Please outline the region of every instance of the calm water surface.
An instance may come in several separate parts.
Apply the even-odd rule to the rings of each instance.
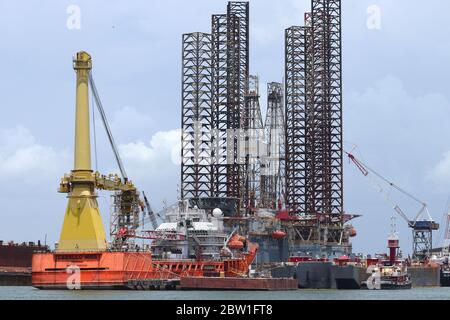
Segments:
[[[235,291],[83,291],[44,291],[29,287],[4,287],[0,286],[0,299],[5,300],[19,300],[23,299],[36,300],[48,299],[55,300],[102,300],[106,299],[111,300],[204,300],[228,300],[226,299],[239,300],[253,299],[260,300],[330,300],[378,300],[382,299],[393,300],[450,300],[450,288],[417,288],[409,290],[383,291],[357,290],[301,290],[295,291],[273,292]]]

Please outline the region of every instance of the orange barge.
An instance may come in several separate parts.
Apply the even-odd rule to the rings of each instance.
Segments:
[[[249,268],[256,254],[257,246],[252,244],[249,248],[248,253],[244,253],[234,258],[215,261],[177,260],[153,260],[150,252],[115,251],[83,252],[61,252],[37,253],[33,254],[32,273],[32,286],[41,289],[129,289],[129,284],[138,281],[176,281],[183,277],[216,277],[220,275],[227,277],[238,277],[247,276]]]

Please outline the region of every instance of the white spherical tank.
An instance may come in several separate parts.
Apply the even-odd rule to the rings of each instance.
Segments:
[[[222,210],[220,208],[216,208],[214,209],[213,209],[212,213],[213,217],[218,218],[222,216],[223,214]]]

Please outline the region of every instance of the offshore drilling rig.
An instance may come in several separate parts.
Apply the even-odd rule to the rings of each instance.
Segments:
[[[285,261],[291,255],[336,256],[351,253],[350,239],[357,232],[346,222],[358,216],[345,213],[343,201],[342,98],[341,0],[311,0],[311,11],[305,14],[304,26],[293,26],[285,30],[285,66],[284,83],[272,82],[268,84],[266,120],[262,122],[258,78],[249,74],[249,2],[230,1],[226,13],[211,15],[211,33],[196,32],[184,34],[182,41],[182,144],[181,197],[190,200],[193,206],[211,210],[217,207],[223,211],[230,228],[238,227],[260,244],[259,261]]]

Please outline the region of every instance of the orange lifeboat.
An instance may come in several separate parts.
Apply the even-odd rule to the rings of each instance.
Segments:
[[[285,237],[286,237],[286,233],[280,230],[276,230],[272,232],[272,237],[275,239],[281,239]]]
[[[244,243],[241,241],[242,237],[237,234],[236,234],[232,236],[227,245],[230,249],[241,249],[244,247]]]
[[[355,228],[352,228],[350,232],[350,237],[355,237],[357,234],[357,232]]]
[[[238,238],[238,241],[245,243],[247,239],[245,236],[238,235],[237,240]]]

